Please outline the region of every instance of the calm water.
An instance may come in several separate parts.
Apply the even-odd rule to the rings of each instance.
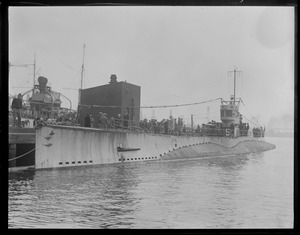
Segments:
[[[12,228],[293,228],[293,212],[293,175],[293,138],[266,138],[268,142],[276,144],[277,149],[259,154],[252,154],[235,157],[217,157],[193,160],[137,163],[106,167],[99,166],[67,169],[34,171],[34,170],[9,174],[9,218],[8,225]]]

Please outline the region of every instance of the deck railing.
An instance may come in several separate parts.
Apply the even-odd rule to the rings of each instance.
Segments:
[[[235,133],[234,129],[228,128],[217,128],[209,127],[211,128],[204,127],[193,130],[194,129],[175,126],[174,130],[168,126],[167,131],[162,123],[158,123],[154,124],[154,122],[150,122],[144,123],[131,120],[118,119],[114,119],[113,123],[109,121],[104,125],[99,124],[98,126],[91,125],[92,128],[101,129],[118,129],[135,132],[141,132],[148,133],[170,135],[181,136],[191,136],[208,137],[212,136],[213,137],[228,137],[233,138],[243,136],[248,137],[246,136],[257,137],[264,137],[264,130],[252,130],[254,131],[246,130],[237,130]],[[64,123],[60,123],[52,122],[50,123],[46,121],[45,124],[52,124],[65,125]],[[78,123],[73,125],[78,126]],[[71,123],[67,125],[72,125]]]

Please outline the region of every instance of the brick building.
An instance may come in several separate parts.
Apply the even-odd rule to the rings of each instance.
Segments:
[[[82,89],[81,94],[81,100],[80,104],[84,106],[79,106],[79,124],[83,126],[84,124],[84,118],[88,112],[92,115],[95,121],[93,126],[98,127],[98,118],[99,112],[107,113],[108,118],[112,117],[112,116],[116,118],[119,113],[123,119],[126,109],[129,114],[130,125],[134,125],[137,126],[140,118],[140,104],[141,90],[140,86],[134,85],[123,81],[119,82],[117,80],[117,76],[113,73],[110,78],[110,83],[105,85],[84,89]],[[110,106],[117,106],[115,107],[94,107],[91,105]],[[132,108],[137,107],[139,108]]]

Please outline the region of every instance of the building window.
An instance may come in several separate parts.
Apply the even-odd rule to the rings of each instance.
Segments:
[[[225,115],[225,114],[224,110],[221,110],[221,117],[224,117]]]
[[[232,117],[232,110],[226,110],[226,117]]]

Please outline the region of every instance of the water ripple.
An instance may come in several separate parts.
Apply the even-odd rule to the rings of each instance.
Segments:
[[[162,161],[102,167],[101,166],[37,171],[31,170],[13,173],[9,174],[9,199],[8,203],[9,213],[8,228],[275,228],[293,227],[293,155],[291,150],[292,144],[286,141],[277,140],[277,148],[272,151],[256,154],[222,157],[215,157],[185,161]]]

